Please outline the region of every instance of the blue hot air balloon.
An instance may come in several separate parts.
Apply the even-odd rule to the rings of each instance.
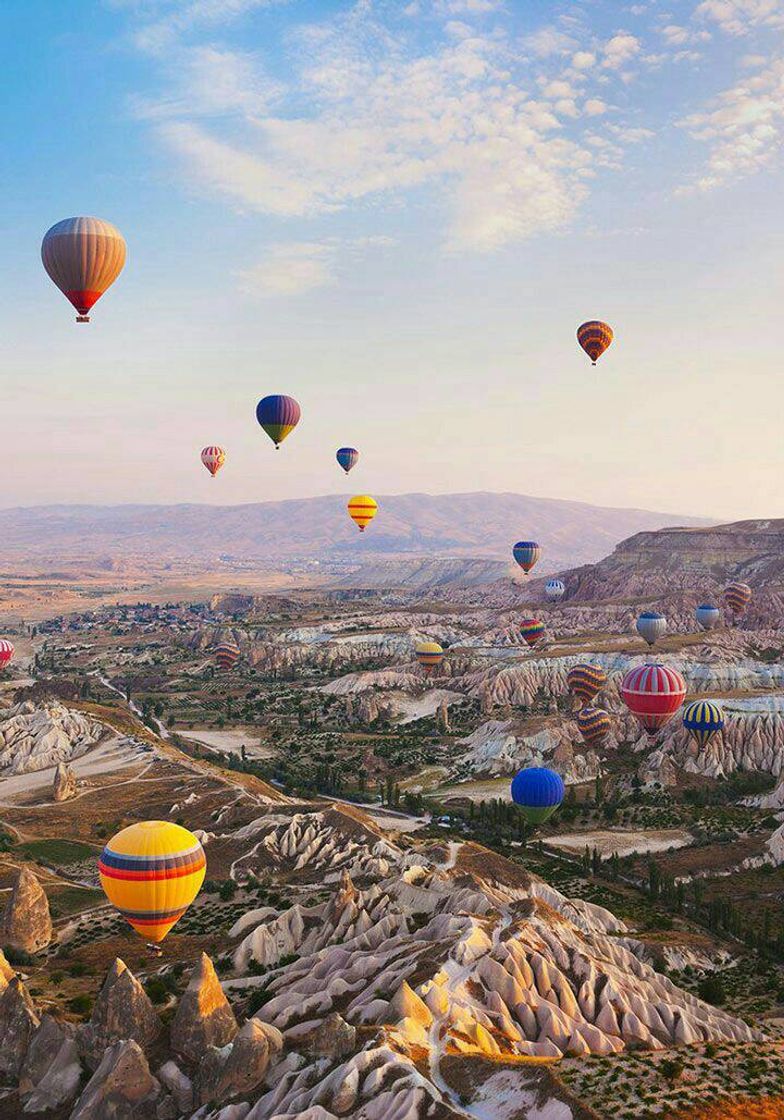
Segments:
[[[704,630],[710,630],[718,626],[721,615],[719,608],[711,604],[700,604],[695,611],[695,616],[697,624]]]
[[[285,438],[290,434],[299,422],[301,415],[300,406],[294,398],[284,395],[270,395],[263,398],[258,402],[256,410],[257,421],[274,443],[277,450]]]
[[[533,541],[518,541],[513,547],[513,555],[516,562],[526,573],[530,572],[536,563],[540,555],[541,550],[539,544]]]
[[[647,611],[640,614],[636,623],[636,628],[641,637],[647,642],[649,646],[653,646],[657,640],[665,635],[667,630],[667,622],[665,617],[660,613]]]
[[[716,702],[704,700],[692,701],[684,710],[683,717],[683,726],[700,747],[705,747],[715,734],[723,729],[724,724],[723,711]]]
[[[547,820],[555,811],[563,800],[565,793],[564,783],[559,774],[549,768],[539,767],[529,767],[518,772],[511,784],[512,799],[522,810],[524,816],[530,824],[539,824]]]
[[[351,447],[340,447],[336,453],[337,462],[347,475],[359,460],[359,451]]]

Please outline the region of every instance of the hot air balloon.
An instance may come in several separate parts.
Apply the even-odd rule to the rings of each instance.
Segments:
[[[529,646],[533,648],[544,634],[546,629],[544,624],[540,621],[536,619],[531,618],[529,619],[523,619],[520,624],[520,634]]]
[[[416,656],[419,663],[427,675],[431,673],[440,666],[444,659],[444,651],[442,647],[439,643],[431,641],[427,641],[416,644]]]
[[[700,604],[695,611],[695,618],[698,625],[704,630],[710,630],[714,628],[719,624],[720,618],[720,612],[719,608],[711,604]]]
[[[359,451],[351,447],[340,447],[336,453],[337,462],[346,474],[356,465],[359,459]]]
[[[349,515],[359,528],[360,532],[364,532],[365,528],[373,519],[376,515],[377,509],[377,504],[373,498],[368,495],[356,495],[350,499],[347,506]]]
[[[10,663],[13,658],[15,653],[15,649],[12,643],[5,639],[0,639],[0,670],[5,668]]]
[[[215,658],[219,668],[225,671],[229,671],[234,668],[240,657],[240,649],[236,644],[230,641],[225,641],[218,645],[215,651]]]
[[[724,589],[724,600],[727,606],[734,616],[739,617],[744,613],[752,597],[752,589],[748,584],[741,582],[732,582]]]
[[[649,646],[654,646],[657,640],[665,635],[667,630],[667,622],[665,616],[657,612],[647,611],[640,614],[636,623],[636,628],[641,637],[646,641]]]
[[[565,790],[563,781],[559,774],[549,768],[539,767],[529,767],[518,772],[511,784],[511,798],[521,809],[526,820],[531,824],[540,824],[547,820],[563,801]]]
[[[598,747],[606,741],[612,726],[611,718],[605,710],[586,706],[577,713],[576,720],[579,731],[585,743],[591,747]]]
[[[547,581],[545,588],[545,595],[548,600],[553,601],[557,601],[561,599],[565,593],[566,589],[565,585],[561,580],[554,578]]]
[[[713,701],[697,700],[687,705],[683,714],[683,726],[700,747],[704,748],[714,736],[718,732],[722,730],[724,725],[723,713],[721,707]]]
[[[518,541],[513,547],[513,556],[518,565],[523,569],[525,573],[529,573],[538,561],[541,551],[539,544],[533,541]]]
[[[205,875],[206,857],[199,840],[188,830],[175,823],[154,820],[136,823],[118,832],[105,847],[98,864],[101,885],[110,902],[138,933],[150,942],[160,943],[187,910],[200,890]]]
[[[273,442],[277,451],[282,443],[294,429],[300,420],[301,414],[300,406],[294,398],[283,395],[272,395],[262,398],[258,403],[256,409],[257,421]]]
[[[567,690],[584,705],[590,703],[607,682],[607,674],[600,666],[588,663],[581,663],[572,667],[567,674]]]
[[[110,223],[96,217],[74,217],[59,222],[50,228],[44,236],[41,248],[43,265],[51,279],[77,310],[76,322],[89,322],[89,312],[96,302],[120,275],[126,259],[126,244],[120,232]]]
[[[224,464],[226,457],[224,449],[216,445],[211,445],[204,448],[201,453],[201,461],[210,474],[214,477]]]
[[[584,322],[577,330],[577,339],[580,346],[590,358],[594,366],[613,341],[613,332],[609,324],[596,320]]]
[[[652,737],[669,721],[682,704],[686,693],[685,681],[679,672],[665,665],[654,662],[633,668],[626,673],[621,684],[621,695],[628,708],[648,735]]]

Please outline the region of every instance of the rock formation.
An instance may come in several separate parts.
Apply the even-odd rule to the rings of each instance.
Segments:
[[[134,1040],[122,1040],[106,1049],[98,1067],[82,1093],[69,1120],[151,1120],[155,1115],[155,1100],[160,1091],[160,1083],[152,1076],[144,1052]]]
[[[59,1023],[49,1015],[44,1015],[27,1051],[19,1076],[19,1094],[27,1113],[38,1113],[58,1108],[75,1099],[79,1088],[82,1070],[72,1026]]]
[[[24,1063],[29,1046],[39,1026],[40,1021],[30,996],[25,986],[8,964],[4,956],[0,952],[0,1079],[4,1078],[14,1079],[18,1077]]]
[[[106,733],[103,725],[85,714],[70,709],[57,702],[44,704],[39,706],[30,701],[25,701],[3,712],[0,722],[0,771],[9,774],[22,774],[50,768],[63,761],[67,761],[82,755]]]
[[[208,1048],[221,1048],[233,1040],[239,1029],[234,1014],[221,986],[211,960],[206,954],[202,952],[199,963],[193,971],[188,987],[180,1000],[171,1030],[171,1042],[174,1052],[196,1064],[201,1060]]]
[[[0,926],[0,943],[30,953],[37,953],[48,946],[52,937],[52,925],[47,897],[36,876],[26,867],[22,867],[19,871],[10,896],[5,908]]]
[[[121,1040],[132,1040],[145,1050],[155,1041],[161,1030],[161,1022],[141,984],[121,959],[116,958],[111,967],[97,999],[89,1022],[82,1027],[78,1036],[79,1048],[89,1066],[94,1069],[98,1066],[106,1048]]]
[[[53,798],[55,802],[62,802],[73,798],[77,792],[77,783],[75,774],[66,762],[59,762],[56,767],[53,785]]]

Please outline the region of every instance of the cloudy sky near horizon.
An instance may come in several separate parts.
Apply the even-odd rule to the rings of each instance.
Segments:
[[[784,461],[780,359],[784,174],[784,9],[779,0],[682,0],[658,2],[503,0],[7,0],[0,18],[6,48],[0,244],[7,282],[0,320],[0,395],[6,450],[4,506],[70,501],[251,501],[327,493],[498,490],[728,518],[775,515]],[[39,244],[49,224],[78,212],[96,214],[117,224],[128,241],[128,265],[85,328],[40,268]],[[290,392],[303,404],[303,422],[278,455],[255,424],[254,404],[266,392]],[[617,341],[595,371],[576,346],[575,327],[592,316],[612,323]],[[225,445],[228,464],[213,482],[197,460],[202,444]],[[345,442],[360,447],[363,460],[347,481],[334,463],[334,449]]]

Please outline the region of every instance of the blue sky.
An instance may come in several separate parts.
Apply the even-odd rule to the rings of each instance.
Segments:
[[[504,490],[735,518],[781,513],[775,503],[784,460],[780,358],[784,96],[784,12],[775,0],[709,0],[672,3],[502,3],[495,0],[415,0],[411,3],[233,0],[9,0],[0,19],[6,45],[0,250],[12,281],[0,312],[0,408],[5,419],[7,506],[60,501],[250,501],[357,489],[372,492]],[[80,212],[108,218],[124,232],[129,263],[82,328],[39,265],[40,237],[54,221]],[[304,421],[277,456],[255,424],[257,398],[280,390],[300,399]],[[575,345],[576,325],[594,316],[613,324],[617,340],[595,371]],[[218,442],[228,449],[227,465],[214,483],[197,461],[201,445]],[[344,442],[361,447],[362,463],[345,481],[332,456]]]

